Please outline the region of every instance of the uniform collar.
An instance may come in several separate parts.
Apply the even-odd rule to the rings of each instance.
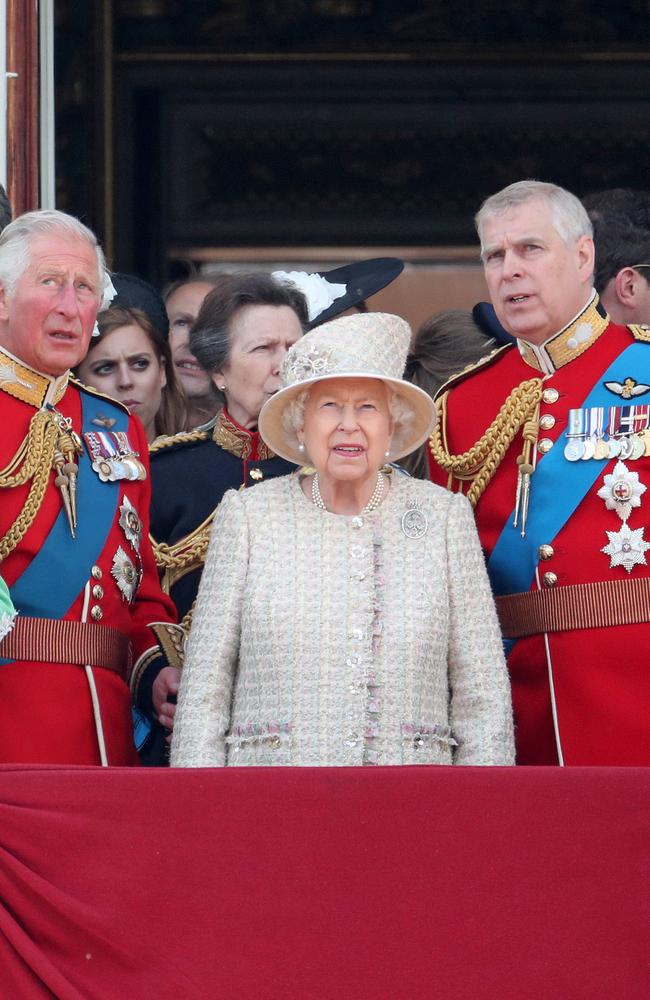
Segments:
[[[610,321],[595,291],[590,300],[577,316],[559,332],[540,345],[534,345],[520,339],[518,343],[519,350],[525,362],[545,375],[549,375],[578,357],[591,347],[606,329]]]
[[[13,355],[4,347],[0,347],[0,390],[36,408],[41,408],[47,404],[54,405],[59,403],[66,391],[70,375],[69,371],[57,377],[45,374],[32,368]]]
[[[261,438],[257,430],[249,430],[240,426],[228,413],[224,406],[215,419],[212,434],[214,442],[230,453],[244,460],[261,461],[275,457],[275,453],[271,451]]]

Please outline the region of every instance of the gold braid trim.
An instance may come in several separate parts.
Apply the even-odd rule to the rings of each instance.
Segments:
[[[431,452],[438,465],[449,473],[450,477],[463,481],[472,481],[467,496],[473,507],[477,503],[520,429],[525,425],[525,438],[527,443],[537,438],[537,423],[533,421],[542,396],[542,379],[535,378],[523,382],[511,391],[495,418],[479,440],[467,452],[451,456],[446,445],[447,392],[438,401],[439,417],[429,441]]]
[[[185,431],[179,432],[173,435],[160,435],[149,445],[149,453],[152,454],[164,449],[175,445],[195,442],[209,440],[210,436],[209,432],[197,428],[190,431]]]
[[[206,520],[189,534],[171,545],[163,542],[157,542],[151,535],[150,538],[158,567],[163,569],[172,568],[182,568],[197,560],[204,561],[209,541],[209,535],[214,515],[213,511]]]
[[[190,609],[186,613],[182,620],[181,619],[180,625],[187,634],[189,634],[193,618],[196,602],[196,598]]]
[[[0,473],[0,489],[9,488],[21,485],[32,479],[28,497],[21,512],[0,542],[0,562],[4,559],[15,549],[31,526],[41,506],[48,484],[58,437],[59,431],[49,414],[39,410],[31,419],[27,436],[9,463]],[[22,465],[21,471],[16,471]]]
[[[188,572],[203,565],[206,557],[214,515],[214,511],[200,525],[189,534],[171,545],[157,541],[150,535],[151,542],[157,566],[161,573],[161,584],[165,593],[169,594],[172,586]]]

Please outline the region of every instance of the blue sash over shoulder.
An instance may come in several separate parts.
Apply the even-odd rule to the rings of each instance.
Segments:
[[[45,542],[35,557],[11,588],[12,600],[17,610],[26,616],[58,619],[63,618],[80,594],[89,578],[92,566],[100,556],[114,520],[120,493],[120,482],[102,482],[91,467],[91,459],[85,448],[80,458],[77,485],[77,523],[76,538],[71,537],[65,512],[62,508]],[[82,428],[84,433],[93,429],[92,420],[98,416],[97,407],[101,400],[81,391],[82,411]],[[102,409],[110,405],[116,431],[127,431],[129,415],[101,398]]]
[[[514,510],[510,514],[488,562],[488,570],[494,594],[498,596],[528,591],[534,578],[538,560],[539,545],[553,541],[601,474],[606,462],[594,460],[569,462],[565,457],[563,449],[567,441],[566,430],[558,439],[552,449],[538,463],[532,479],[525,538],[521,538],[520,529],[513,526]],[[619,355],[597,382],[581,405],[582,409],[612,405],[612,394],[604,387],[603,382],[624,382],[631,370],[646,383],[650,383],[650,345],[636,341]]]

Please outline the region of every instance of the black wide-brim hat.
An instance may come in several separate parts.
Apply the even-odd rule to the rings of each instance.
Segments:
[[[273,277],[282,282],[292,284],[305,294],[309,307],[310,293],[307,280],[315,274],[329,284],[345,286],[345,293],[340,295],[333,301],[310,319],[307,325],[308,330],[327,322],[370,297],[388,285],[403,271],[404,265],[403,261],[397,258],[385,257],[359,261],[326,271],[304,272],[273,272]],[[311,306],[309,312],[311,317],[313,310]]]
[[[163,336],[166,341],[169,335],[169,323],[163,299],[159,292],[148,282],[135,275],[114,272],[110,275],[116,294],[110,303],[111,307],[135,308],[141,310],[147,317],[150,322]]]

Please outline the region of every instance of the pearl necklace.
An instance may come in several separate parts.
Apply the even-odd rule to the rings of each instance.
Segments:
[[[379,471],[376,484],[372,494],[366,506],[361,510],[360,515],[367,514],[377,508],[383,498],[384,490],[384,477],[381,471]],[[312,479],[311,494],[311,498],[314,505],[319,509],[328,512],[321,495],[317,473]]]

